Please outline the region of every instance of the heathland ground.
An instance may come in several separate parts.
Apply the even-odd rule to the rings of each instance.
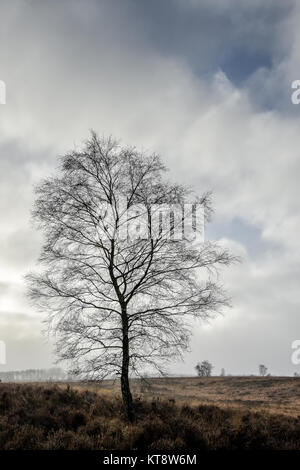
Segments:
[[[162,450],[177,451],[185,449],[210,450],[219,449],[300,449],[300,378],[276,377],[221,377],[195,378],[156,378],[132,381],[134,400],[135,420],[131,423],[126,421],[117,382],[107,381],[100,383],[31,383],[0,383],[0,449],[63,450],[77,449],[96,450]]]

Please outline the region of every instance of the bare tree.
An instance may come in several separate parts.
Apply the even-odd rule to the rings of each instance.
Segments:
[[[265,365],[261,364],[259,366],[259,375],[262,376],[266,376],[267,374],[268,369]]]
[[[212,242],[198,243],[174,235],[179,223],[179,234],[185,225],[184,205],[191,201],[192,193],[182,186],[164,180],[165,169],[158,155],[143,154],[134,148],[122,148],[113,138],[103,139],[93,133],[82,149],[62,156],[60,173],[43,181],[36,189],[36,200],[33,215],[38,227],[44,231],[45,241],[40,257],[40,271],[28,275],[30,296],[47,315],[48,330],[55,333],[58,360],[69,360],[73,366],[72,372],[84,378],[95,379],[120,376],[123,401],[128,419],[133,417],[132,397],[129,384],[129,375],[140,373],[146,365],[162,372],[167,362],[181,355],[188,345],[192,317],[206,319],[214,315],[227,301],[216,275],[219,266],[228,265],[233,259],[228,252]],[[175,223],[175,214],[169,214],[170,227],[165,230],[160,216],[158,230],[153,234],[154,218],[152,209],[166,204],[182,208],[182,217]],[[207,218],[211,211],[209,194],[193,199],[193,203],[201,204]],[[193,232],[198,229],[193,222]]]
[[[225,369],[223,368],[221,368],[221,371],[220,376],[223,377],[227,374],[225,374]]]
[[[198,376],[203,377],[210,377],[212,372],[213,367],[211,363],[207,360],[205,360],[200,363],[197,364],[195,368],[197,372]]]

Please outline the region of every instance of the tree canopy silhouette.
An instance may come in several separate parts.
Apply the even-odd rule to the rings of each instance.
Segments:
[[[133,407],[129,381],[130,374],[138,374],[146,367],[162,371],[167,362],[182,354],[188,346],[193,317],[205,319],[214,315],[227,301],[216,275],[218,268],[233,261],[233,257],[214,242],[200,241],[183,235],[188,223],[194,235],[203,228],[193,217],[195,204],[202,207],[206,218],[211,214],[210,194],[195,198],[189,189],[181,185],[170,183],[165,177],[165,168],[157,154],[145,154],[133,148],[123,147],[113,138],[100,138],[94,132],[81,149],[62,156],[59,174],[44,180],[36,189],[36,198],[33,216],[46,238],[40,256],[40,270],[28,276],[30,296],[48,316],[47,321],[50,330],[55,333],[58,359],[72,361],[73,372],[84,378],[95,379],[117,376],[121,378],[121,389],[127,417],[133,419]],[[192,208],[188,215],[187,206]],[[167,206],[167,213],[161,212]],[[182,209],[179,213],[173,207]]]

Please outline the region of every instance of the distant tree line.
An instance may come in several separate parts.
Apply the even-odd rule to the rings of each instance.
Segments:
[[[73,380],[68,375],[63,369],[54,367],[49,369],[29,369],[25,370],[15,371],[0,372],[0,378],[1,382],[39,382],[52,381]]]
[[[213,365],[207,360],[202,360],[204,361],[198,363],[195,368],[198,376],[201,377],[210,377],[212,373]],[[260,364],[258,367],[260,377],[270,376],[272,374],[268,373],[268,369],[264,364]],[[221,377],[225,377],[225,369],[223,368],[222,367],[220,375]],[[295,377],[300,376],[295,371],[294,375]]]

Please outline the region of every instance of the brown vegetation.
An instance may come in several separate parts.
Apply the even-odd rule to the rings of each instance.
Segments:
[[[145,382],[138,380],[132,380],[132,389],[135,396],[140,396],[144,399],[150,400],[154,398],[162,400],[175,399],[177,404],[189,404],[189,406],[210,405],[215,405],[224,409],[230,408],[248,411],[273,413],[296,417],[300,416],[300,377],[267,377],[247,376],[241,377],[229,376],[225,377],[216,377],[164,378],[153,378]],[[75,388],[86,389],[110,396],[117,396],[119,392],[119,385],[117,381],[105,381],[101,383],[87,384],[74,384]]]
[[[223,409],[214,405],[206,405],[190,406],[181,404],[171,398],[163,400],[158,397],[150,399],[135,397],[134,404],[136,419],[131,425],[126,422],[121,399],[107,390],[106,394],[87,390],[79,391],[70,386],[46,385],[0,384],[0,449],[47,449],[54,450],[65,449],[148,450],[155,449],[172,450],[195,449],[199,450],[226,449],[300,449],[300,419],[295,417],[253,412],[242,409]],[[212,381],[217,379],[195,379],[201,389],[206,387],[204,380],[213,385]],[[234,382],[234,377],[225,380]],[[262,379],[261,386],[267,388],[264,384]],[[186,381],[192,379],[180,379]],[[156,379],[152,381],[157,384]]]

